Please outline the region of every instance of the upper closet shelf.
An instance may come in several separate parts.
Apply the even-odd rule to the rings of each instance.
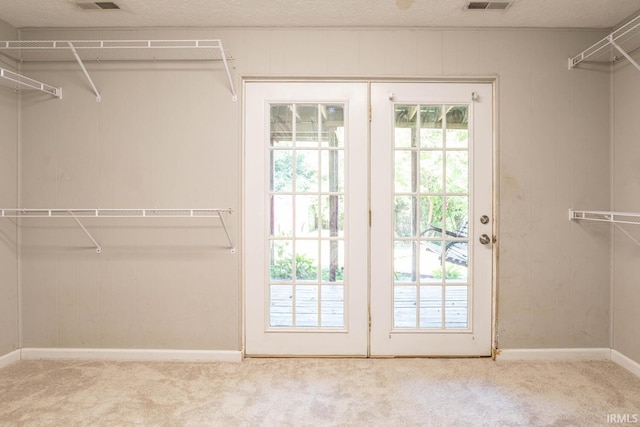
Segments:
[[[151,218],[218,218],[220,221],[229,243],[231,253],[235,253],[236,251],[225,221],[224,214],[230,214],[234,211],[229,208],[209,208],[161,209],[152,208],[148,209],[106,209],[94,208],[76,209],[44,209],[0,208],[0,218],[72,218],[79,226],[95,246],[96,252],[101,253],[102,248],[98,242],[82,223],[79,218],[142,218],[146,219]]]
[[[568,66],[570,70],[582,62],[588,60],[591,62],[604,62],[608,63],[616,61],[620,58],[619,54],[624,57],[640,71],[640,65],[629,55],[634,51],[640,47],[640,14],[611,33],[576,56],[568,59]]]
[[[96,96],[97,102],[101,101],[101,95],[93,81],[84,64],[89,61],[219,61],[223,63],[233,100],[237,100],[237,95],[229,67],[229,59],[226,55],[221,40],[91,40],[39,41],[0,41],[0,52],[20,63],[39,62],[59,62],[74,61],[78,63],[90,84]]]

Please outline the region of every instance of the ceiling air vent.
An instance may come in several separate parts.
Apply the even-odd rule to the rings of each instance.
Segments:
[[[467,3],[467,5],[465,9],[470,10],[504,10],[508,8],[511,2],[505,1],[492,1],[484,2],[476,1],[472,1]]]
[[[74,4],[80,8],[86,10],[98,10],[103,9],[101,10],[112,9],[121,9],[116,3],[112,2],[93,2],[79,1]]]

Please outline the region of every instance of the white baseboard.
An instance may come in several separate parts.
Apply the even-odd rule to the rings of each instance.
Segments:
[[[21,350],[18,349],[0,357],[0,368],[7,366],[20,360],[21,360]]]
[[[496,360],[504,361],[527,360],[611,360],[611,349],[607,348],[561,348],[559,349],[500,349],[496,350]]]
[[[72,348],[22,348],[21,353],[22,360],[55,359],[75,359],[125,361],[187,361],[230,362],[241,362],[243,358],[240,351],[195,350],[173,350],[151,349],[94,349]]]
[[[640,363],[637,362],[624,355],[616,350],[611,350],[611,360],[617,364],[628,370],[640,378]]]

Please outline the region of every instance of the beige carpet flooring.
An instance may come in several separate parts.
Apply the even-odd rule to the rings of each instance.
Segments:
[[[495,362],[489,359],[250,359],[240,363],[54,361],[22,361],[0,369],[0,426],[124,426],[128,425],[161,426],[582,426],[615,425],[607,421],[629,420],[633,426],[634,414],[640,414],[640,379],[612,362]]]

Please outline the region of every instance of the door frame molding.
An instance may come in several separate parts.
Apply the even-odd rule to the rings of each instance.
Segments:
[[[491,343],[492,359],[496,358],[498,343],[498,318],[499,310],[497,297],[499,285],[500,217],[500,124],[500,79],[498,75],[456,76],[312,76],[287,76],[241,75],[241,104],[240,134],[241,138],[240,180],[240,212],[239,243],[240,297],[238,302],[240,307],[240,350],[243,358],[246,357],[246,297],[245,252],[244,248],[246,211],[244,202],[246,185],[244,178],[245,172],[246,137],[245,133],[246,107],[246,84],[252,82],[285,83],[289,82],[308,83],[342,82],[347,83],[367,83],[369,87],[367,103],[370,107],[370,84],[375,83],[483,83],[492,84],[493,117],[492,130],[492,154],[493,164],[492,179],[493,219],[492,223],[494,242],[492,251],[493,273],[491,289]],[[368,297],[367,306],[370,317],[371,273],[370,244],[367,250],[367,262],[368,266],[367,289]],[[367,130],[367,160],[369,169],[371,162],[371,125]],[[368,179],[368,195],[369,211],[371,207],[370,173]],[[370,332],[367,336],[367,357],[372,357],[370,353]],[[369,226],[368,236],[370,240],[371,229]]]

